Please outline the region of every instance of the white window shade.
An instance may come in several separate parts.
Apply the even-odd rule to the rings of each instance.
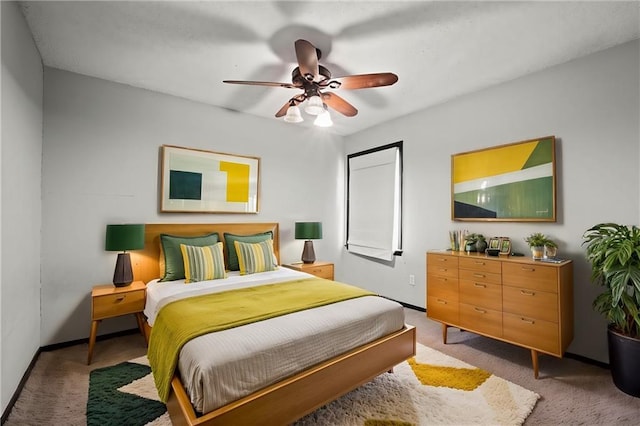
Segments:
[[[350,252],[384,260],[391,261],[396,254],[401,254],[401,213],[402,167],[401,142],[361,153],[353,154],[348,157],[348,206],[347,247]]]

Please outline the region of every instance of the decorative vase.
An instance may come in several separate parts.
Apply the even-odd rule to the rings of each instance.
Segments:
[[[478,240],[476,243],[476,251],[480,253],[484,253],[487,247],[487,243],[486,240]]]
[[[531,246],[531,251],[533,259],[536,260],[542,259],[544,255],[544,247],[542,246]]]
[[[465,251],[468,252],[475,252],[477,251],[476,244],[478,243],[466,243],[465,247]]]

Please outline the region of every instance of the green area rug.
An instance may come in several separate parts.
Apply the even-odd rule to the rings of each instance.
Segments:
[[[296,422],[295,426],[316,425],[392,426],[409,425],[521,425],[531,412],[539,398],[537,394],[496,376],[425,346],[417,345],[417,356],[395,367],[393,373],[386,373]],[[87,425],[143,425],[158,426],[171,424],[165,406],[158,399],[146,357],[142,357],[121,364],[92,371],[87,408]]]

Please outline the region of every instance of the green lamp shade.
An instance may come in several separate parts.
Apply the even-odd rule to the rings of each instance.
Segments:
[[[322,239],[322,222],[295,222],[295,239],[303,239],[307,240],[318,239]]]
[[[120,224],[118,225],[107,225],[106,231],[105,248],[106,251],[115,251],[138,250],[144,248],[144,236],[145,228],[144,224]]]
[[[120,225],[107,225],[106,231],[105,248],[106,251],[122,251],[118,255],[116,266],[114,271],[113,282],[116,287],[124,287],[129,285],[133,280],[133,274],[130,256],[125,250],[136,250],[144,248],[144,240],[145,228],[144,224],[124,224]]]

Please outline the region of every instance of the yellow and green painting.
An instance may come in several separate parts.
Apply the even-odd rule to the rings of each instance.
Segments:
[[[551,221],[555,221],[555,137],[548,137],[500,146],[488,149],[452,155],[452,215],[454,220]]]

